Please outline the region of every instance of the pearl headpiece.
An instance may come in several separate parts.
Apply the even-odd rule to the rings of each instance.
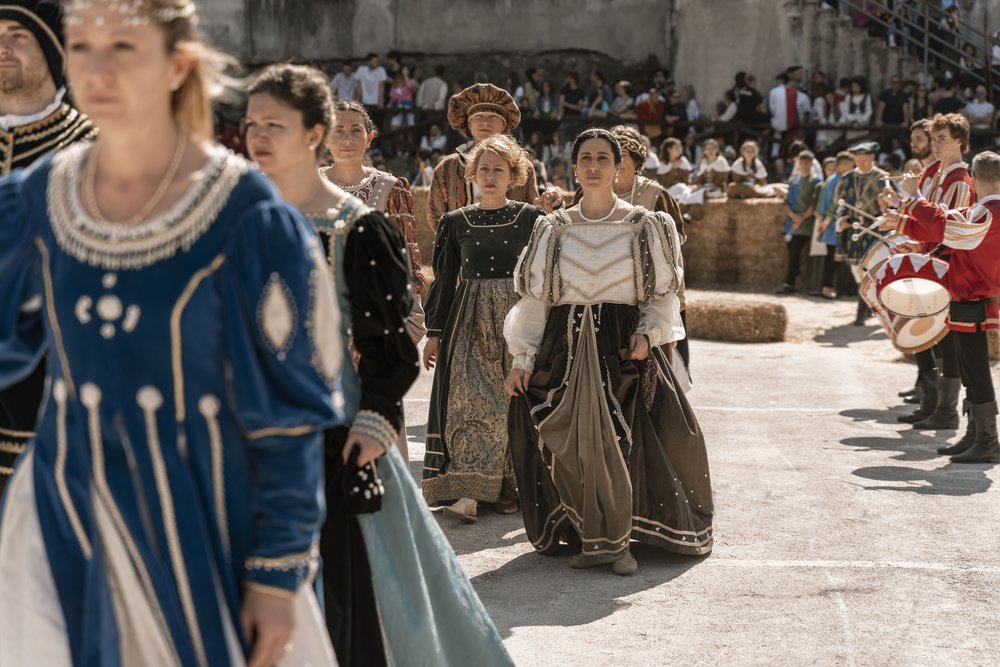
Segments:
[[[65,24],[70,25],[82,25],[83,21],[78,12],[99,6],[111,17],[101,15],[94,19],[94,24],[100,26],[117,18],[123,25],[130,26],[148,25],[152,22],[166,24],[178,19],[191,17],[197,12],[194,2],[189,0],[178,6],[153,9],[151,0],[68,0],[65,5],[66,13]]]

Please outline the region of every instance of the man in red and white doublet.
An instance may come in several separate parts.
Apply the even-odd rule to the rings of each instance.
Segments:
[[[974,189],[968,166],[963,160],[963,154],[967,151],[970,131],[967,119],[958,114],[939,114],[925,122],[934,161],[922,171],[918,185],[918,193],[929,202],[946,211],[968,207],[974,200]],[[900,422],[913,424],[914,429],[957,429],[960,423],[958,401],[962,385],[956,343],[950,335],[946,335],[935,348],[915,354],[920,371],[918,382],[922,389],[920,406],[914,413],[897,417]],[[950,248],[933,243],[923,243],[920,252],[927,254],[934,253],[947,262],[950,257]],[[967,399],[963,405],[963,413],[968,413],[970,404]],[[948,447],[941,447],[939,453],[948,453]]]
[[[904,202],[897,212],[888,214],[882,228],[895,230],[923,243],[943,244],[952,250],[949,268],[945,280],[952,298],[948,325],[957,347],[962,382],[965,386],[970,405],[969,427],[964,437],[948,449],[952,461],[965,463],[1000,462],[1000,441],[997,436],[997,403],[989,366],[987,330],[1000,328],[1000,311],[994,298],[1000,294],[1000,155],[986,150],[973,160],[972,175],[975,190],[981,198],[975,205],[948,211],[920,196],[915,196]],[[915,193],[915,178],[903,182],[903,189]]]

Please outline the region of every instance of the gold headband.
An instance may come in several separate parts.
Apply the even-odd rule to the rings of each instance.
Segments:
[[[88,10],[100,5],[104,6],[105,12],[119,17],[122,25],[129,26],[147,25],[152,22],[166,24],[178,19],[191,17],[197,12],[193,1],[189,0],[176,7],[166,7],[158,9],[152,9],[150,0],[68,0],[65,6],[66,12],[65,24],[70,25],[82,25],[83,21],[76,13],[84,10]],[[104,16],[99,16],[94,19],[94,25],[101,26],[108,22],[108,18]]]

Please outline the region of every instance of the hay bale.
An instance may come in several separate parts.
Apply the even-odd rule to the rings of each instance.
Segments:
[[[988,331],[989,355],[989,359],[992,361],[1000,361],[1000,331],[994,330]]]
[[[687,284],[694,288],[724,287],[745,290],[771,290],[782,283],[787,263],[787,250],[783,235],[785,215],[781,198],[737,200],[722,199],[705,201],[701,218],[686,225],[687,240],[683,248]]]
[[[783,305],[762,300],[739,299],[741,300],[700,299],[688,301],[686,309],[688,335],[692,338],[723,341],[749,343],[784,342],[788,319],[786,310]]]

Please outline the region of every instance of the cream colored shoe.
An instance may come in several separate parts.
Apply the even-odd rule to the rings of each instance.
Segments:
[[[447,516],[458,519],[464,523],[473,523],[477,521],[477,513],[478,505],[477,501],[470,498],[461,498],[453,504],[444,508],[443,512]]]

